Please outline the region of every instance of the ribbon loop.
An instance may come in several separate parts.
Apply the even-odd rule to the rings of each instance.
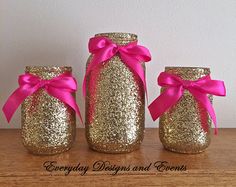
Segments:
[[[48,86],[46,86],[50,83],[49,82],[48,80],[40,80],[39,85],[40,88],[44,88],[44,86],[46,90]]]
[[[86,93],[86,78],[93,69],[94,69],[100,64],[110,59],[118,53],[123,63],[125,63],[141,80],[143,84],[146,93],[147,93],[145,76],[144,71],[141,65],[141,62],[147,62],[151,60],[151,56],[149,50],[143,46],[137,45],[137,42],[132,42],[126,45],[118,45],[114,43],[109,39],[105,37],[94,37],[89,40],[89,51],[93,56],[90,63],[89,64],[86,71],[83,82],[83,94],[85,97]]]
[[[22,86],[26,84],[34,86],[40,81],[40,78],[34,75],[26,73],[27,74],[20,75],[18,78],[18,82],[20,86]]]
[[[75,78],[70,75],[72,74],[68,73],[62,74],[49,80],[45,80],[40,78],[40,77],[28,73],[21,75],[18,77],[19,86],[10,96],[4,105],[2,109],[9,123],[14,113],[22,102],[29,96],[36,92],[39,89],[45,89],[49,95],[51,95],[56,98],[73,108],[78,115],[82,123],[83,123],[79,108],[76,103],[75,100],[71,94],[77,90],[77,84]]]
[[[185,89],[187,89],[194,97],[197,101],[201,103],[203,107],[207,110],[215,126],[215,134],[217,134],[216,117],[214,110],[208,98],[207,94],[210,94],[220,96],[226,96],[226,91],[225,86],[223,81],[215,80],[211,80],[209,75],[203,77],[195,81],[185,80],[181,79],[179,76],[171,74],[165,72],[161,72],[158,78],[158,84],[163,87],[165,87],[165,89],[158,98],[155,99],[148,107],[153,120],[155,120],[165,113],[169,109],[175,105],[183,95]]]

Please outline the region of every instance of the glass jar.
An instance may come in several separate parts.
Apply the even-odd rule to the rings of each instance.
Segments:
[[[209,115],[204,107],[198,102],[196,100],[188,90],[185,90],[183,95],[176,105],[166,112],[160,117],[159,126],[159,136],[162,143],[165,148],[172,151],[176,152],[185,153],[196,153],[204,151],[208,147],[210,143],[210,133],[212,121]],[[165,72],[176,75],[180,77],[185,80],[189,80],[193,81],[210,74],[210,69],[201,67],[166,67]],[[212,95],[208,95],[208,96],[212,103]],[[162,92],[165,88],[161,88]]]
[[[133,73],[127,65],[123,63],[119,55],[115,55],[109,60],[105,62],[90,73],[86,79],[86,116],[85,122],[86,132],[86,137],[90,148],[97,151],[109,153],[119,153],[130,152],[139,148],[144,136],[145,108],[145,94],[143,84],[137,75]],[[126,45],[137,40],[137,36],[135,34],[125,33],[104,33],[95,35],[96,38],[101,36],[109,38],[115,43],[119,45]],[[87,63],[87,67],[91,60],[91,56],[90,56]],[[144,63],[142,63],[144,70],[145,71]]]
[[[50,95],[42,88],[26,98],[22,105],[21,109],[22,129],[22,134],[23,144],[27,149],[30,153],[41,155],[50,155],[60,153],[70,149],[75,138],[76,128],[76,119],[74,110],[66,104],[54,97]],[[38,66],[27,66],[25,72],[38,76],[42,79],[51,79],[64,73],[72,72],[72,68],[63,66],[64,67]]]

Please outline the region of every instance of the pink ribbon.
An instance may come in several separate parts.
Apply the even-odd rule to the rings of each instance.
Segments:
[[[4,105],[2,109],[9,123],[13,115],[19,106],[26,98],[34,93],[39,89],[43,89],[50,95],[69,105],[78,115],[82,123],[82,119],[79,108],[77,105],[75,100],[71,93],[75,92],[77,89],[77,83],[74,77],[69,73],[62,74],[56,77],[49,80],[45,80],[40,78],[40,77],[28,73],[21,75],[20,75],[18,79],[19,86],[10,96]]]
[[[163,113],[175,105],[184,94],[184,90],[188,90],[194,97],[208,112],[214,123],[215,127],[215,134],[217,134],[216,117],[213,107],[210,102],[208,98],[207,94],[210,94],[220,96],[225,96],[226,94],[225,86],[223,81],[215,80],[211,80],[209,75],[201,78],[195,81],[183,80],[178,76],[166,73],[167,72],[162,72],[158,78],[158,84],[163,87],[165,87],[165,89],[158,98],[155,99],[148,107],[153,120],[155,120],[160,117]]]
[[[144,71],[140,62],[147,62],[151,60],[151,56],[149,50],[143,46],[137,45],[137,42],[132,42],[126,45],[118,45],[114,43],[109,39],[105,37],[94,37],[90,39],[89,44],[89,52],[93,55],[92,59],[87,68],[83,83],[83,94],[85,97],[86,93],[86,78],[90,72],[96,68],[97,66],[110,59],[117,54],[118,54],[121,59],[134,73],[138,75],[142,82],[146,93],[147,93],[145,76]]]

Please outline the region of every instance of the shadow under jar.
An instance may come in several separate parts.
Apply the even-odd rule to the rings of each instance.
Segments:
[[[210,133],[212,121],[209,115],[206,110],[191,94],[188,90],[185,90],[183,95],[179,101],[171,109],[166,112],[160,117],[159,128],[159,136],[162,143],[164,147],[168,150],[181,153],[198,153],[203,151],[209,146],[210,142]],[[193,81],[197,80],[202,77],[206,76],[210,74],[210,68],[194,67],[166,67],[165,72],[176,75],[180,77],[185,80],[189,80]],[[208,95],[208,96],[212,103],[212,95]],[[164,89],[163,87],[161,93]]]
[[[50,155],[60,153],[66,151],[71,148],[75,138],[76,128],[76,119],[74,110],[66,104],[54,97],[50,95],[42,88],[26,98],[22,105],[21,109],[22,129],[22,134],[23,144],[27,149],[30,153],[41,155]],[[46,80],[51,79],[64,73],[72,73],[72,67],[32,66],[27,66],[25,72],[35,75],[41,78]]]
[[[86,120],[85,124],[86,130],[86,136],[89,147],[96,151],[110,153],[123,153],[132,151],[139,148],[144,136],[145,104],[145,92],[141,80],[128,68],[126,64],[122,62],[119,56],[116,55],[94,70],[86,77]],[[109,38],[115,43],[119,45],[126,45],[131,42],[137,41],[137,37],[135,34],[125,33],[104,33],[95,35],[95,37],[101,36]],[[90,56],[88,60],[87,65],[90,63],[92,56]],[[144,70],[145,71],[144,63],[142,63]]]

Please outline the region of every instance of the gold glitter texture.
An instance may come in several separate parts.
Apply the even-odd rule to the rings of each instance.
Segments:
[[[34,154],[44,155],[48,155],[60,153],[70,149],[75,138],[76,126],[75,113],[73,109],[56,98],[49,95],[44,89],[40,89],[32,95],[26,98],[22,105],[21,111],[22,121],[22,137],[24,146],[26,147],[28,151]],[[50,79],[55,77],[63,73],[69,72],[73,71],[71,67],[61,67],[39,66],[27,66],[25,72],[41,77],[43,79]]]
[[[130,152],[136,149],[138,149],[143,139],[144,133],[145,109],[144,111],[145,103],[145,97],[143,85],[139,78],[123,63],[118,55],[116,55],[108,61],[104,62],[101,66],[92,71],[86,79],[87,86],[86,95],[86,137],[90,148],[97,151],[109,153],[119,153]],[[137,40],[137,35],[126,33],[102,33],[95,36],[104,36],[110,38],[115,44],[124,45]],[[90,55],[87,65],[90,63],[91,57]]]
[[[176,152],[185,153],[196,153],[204,151],[208,147],[210,143],[210,128],[212,122],[205,108],[202,107],[191,94],[188,90],[185,90],[183,95],[176,105],[162,115],[160,119],[159,126],[159,136],[162,143],[166,149]],[[193,67],[166,67],[165,72],[176,75],[180,76],[183,80],[196,80],[211,73],[209,68]],[[212,103],[212,95],[208,95],[209,99],[210,99]],[[160,90],[163,91],[164,87]]]

